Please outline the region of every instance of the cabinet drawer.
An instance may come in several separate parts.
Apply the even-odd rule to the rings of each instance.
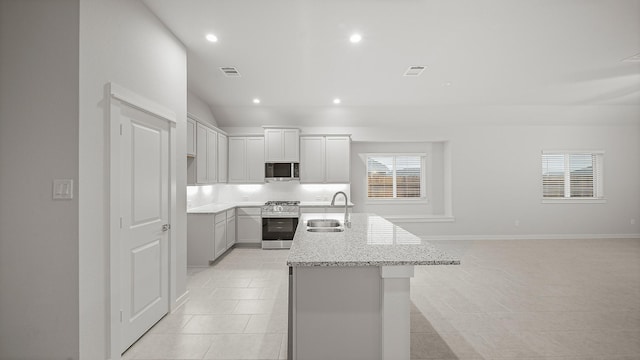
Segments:
[[[244,208],[237,208],[237,213],[239,216],[246,215],[261,215],[261,208],[259,207],[248,207]]]

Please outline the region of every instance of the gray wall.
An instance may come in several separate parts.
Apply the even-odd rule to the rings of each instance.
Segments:
[[[77,0],[26,1],[2,1],[0,8],[0,359],[63,360],[79,358],[78,295],[78,36],[79,13]],[[74,200],[52,200],[52,179],[73,179],[75,187]]]

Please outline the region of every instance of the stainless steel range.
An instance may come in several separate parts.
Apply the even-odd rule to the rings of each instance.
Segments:
[[[292,242],[298,223],[300,212],[299,201],[268,201],[262,208],[262,249],[287,249],[291,247]]]

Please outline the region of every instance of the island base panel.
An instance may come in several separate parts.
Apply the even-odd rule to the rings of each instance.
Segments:
[[[294,267],[294,354],[293,359],[317,360],[336,359],[359,359],[368,360],[381,358],[381,293],[382,287],[379,267]]]

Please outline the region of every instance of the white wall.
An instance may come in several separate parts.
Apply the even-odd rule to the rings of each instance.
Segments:
[[[108,112],[105,108],[107,97],[104,86],[112,81],[177,113],[177,185],[176,189],[178,218],[172,224],[177,236],[177,262],[172,265],[176,272],[172,289],[173,301],[186,292],[186,115],[187,109],[186,52],[184,47],[140,1],[118,1],[80,0],[80,143],[79,147],[80,215],[80,354],[83,359],[105,359],[107,354],[108,294],[108,188],[108,140],[107,136]]]
[[[350,187],[348,184],[301,184],[297,181],[291,181],[289,182],[276,182],[260,184],[221,184],[192,186],[188,186],[187,191],[187,199],[189,208],[215,203],[255,202],[259,202],[263,203],[271,200],[290,200],[309,201],[313,202],[320,201],[330,201],[335,192],[340,191],[345,192],[351,202]]]
[[[496,122],[480,113],[476,119],[452,119],[453,126],[428,118],[423,125],[408,127],[379,126],[361,127],[302,127],[302,133],[351,133],[357,151],[359,141],[390,142],[447,141],[448,150],[444,151],[443,162],[451,155],[452,212],[455,222],[427,222],[397,221],[405,228],[424,237],[445,238],[517,238],[591,236],[640,236],[640,111],[640,107],[627,106],[589,107],[594,113],[585,114],[585,107],[544,107],[540,110],[523,108],[521,114],[512,112],[513,126],[503,119]],[[541,176],[540,153],[546,149],[589,150],[605,150],[604,176],[606,204],[541,204]],[[360,206],[363,182],[352,175],[351,191],[359,211],[372,211],[372,207]],[[229,134],[255,132],[257,128],[235,127],[223,127]],[[390,215],[410,215],[409,208],[395,208],[384,213]],[[581,118],[587,119],[587,123],[580,123]],[[357,169],[351,175],[359,173]]]
[[[444,175],[443,160],[443,150],[444,144],[440,142],[352,142],[351,153],[352,200],[355,204],[354,212],[372,212],[382,216],[388,215],[409,214],[429,216],[444,216],[444,188],[443,179]],[[367,153],[417,153],[426,154],[425,172],[426,176],[425,183],[427,200],[420,200],[416,201],[410,200],[392,202],[372,201],[367,200],[366,171],[366,157]]]
[[[37,1],[1,1],[0,3],[0,200],[0,307],[0,359],[78,359],[78,191],[78,71],[78,0]],[[73,200],[52,200],[52,179],[73,179],[76,186]]]
[[[218,125],[210,108],[201,98],[194,93],[188,90],[187,97],[187,110],[190,116],[197,120],[207,123],[217,127]]]

